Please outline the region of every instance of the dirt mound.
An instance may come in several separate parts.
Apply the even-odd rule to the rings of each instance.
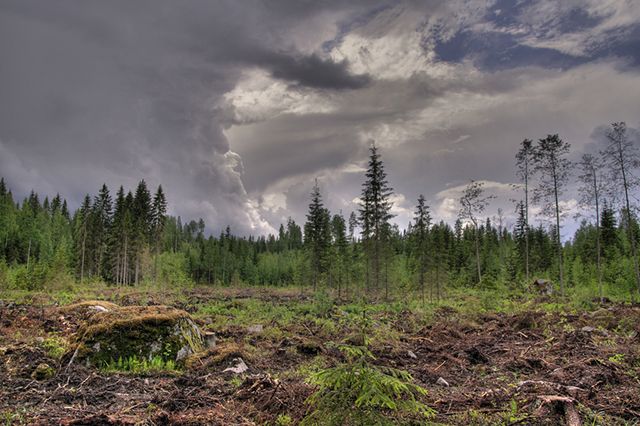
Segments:
[[[204,336],[188,313],[174,308],[163,306],[131,306],[94,313],[78,331],[68,355],[74,361],[82,361],[87,365],[99,366],[121,359],[151,359],[159,356],[165,361],[182,361],[188,356],[205,348]]]

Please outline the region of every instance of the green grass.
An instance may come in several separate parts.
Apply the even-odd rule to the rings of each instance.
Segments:
[[[124,358],[120,357],[117,361],[113,360],[103,365],[101,369],[104,372],[110,373],[119,372],[125,372],[137,375],[143,375],[156,373],[179,372],[179,369],[175,362],[171,360],[165,360],[161,357],[157,356],[149,360],[142,358],[132,357]]]

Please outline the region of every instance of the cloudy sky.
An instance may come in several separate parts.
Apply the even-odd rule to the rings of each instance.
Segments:
[[[371,140],[380,147],[394,193],[397,223],[406,225],[418,195],[424,192],[437,219],[453,220],[458,210],[455,199],[469,179],[486,181],[486,189],[499,196],[487,214],[494,215],[498,206],[512,214],[515,151],[522,138],[538,139],[555,132],[572,145],[574,158],[596,147],[604,125],[625,120],[631,128],[640,127],[640,8],[635,0],[587,0],[309,1],[301,0],[189,1],[0,0],[0,171],[16,195],[23,196],[31,190],[50,195],[60,192],[76,207],[86,192],[95,193],[104,181],[114,191],[120,185],[131,188],[143,177],[153,188],[161,183],[168,194],[171,213],[188,218],[204,218],[213,233],[228,224],[238,234],[271,232],[290,215],[302,222],[313,180],[318,178],[330,209],[348,214],[355,209]],[[575,207],[575,194],[570,190],[563,196],[567,207]]]

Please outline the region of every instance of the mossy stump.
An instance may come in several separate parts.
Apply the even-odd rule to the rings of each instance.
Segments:
[[[78,331],[70,352],[73,362],[81,361],[87,365],[100,367],[122,359],[145,359],[149,360],[159,357],[166,361],[183,362],[186,357],[205,348],[204,335],[187,312],[166,306],[128,306],[94,314],[87,321]]]

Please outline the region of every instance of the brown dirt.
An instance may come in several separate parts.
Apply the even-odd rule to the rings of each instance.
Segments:
[[[585,424],[638,424],[640,410],[640,307],[610,305],[594,313],[564,314],[533,311],[516,314],[461,315],[450,308],[439,309],[427,327],[409,311],[390,316],[393,329],[399,333],[399,339],[373,346],[378,363],[408,370],[417,382],[429,390],[425,402],[439,413],[434,421],[442,424],[509,424],[574,425],[577,419]],[[296,422],[305,416],[307,408],[304,401],[314,390],[297,375],[284,373],[312,360],[319,354],[330,364],[341,361],[339,353],[324,344],[327,337],[322,331],[302,322],[289,326],[290,336],[273,338],[263,334],[251,335],[240,327],[231,327],[218,333],[220,340],[217,347],[190,360],[188,369],[182,374],[154,374],[144,377],[123,374],[108,374],[78,365],[69,366],[49,356],[37,337],[55,336],[70,340],[86,316],[52,306],[5,304],[0,309],[0,412],[17,424],[109,425],[160,424],[195,425],[244,425],[273,423],[279,414],[288,414]],[[182,309],[213,298],[206,290],[196,290],[187,294],[186,301],[172,304]],[[239,356],[248,364],[250,370],[239,380],[223,371]],[[31,378],[32,371],[43,362],[57,370],[53,378],[40,381]],[[271,294],[259,292],[252,296],[281,303],[300,299],[294,294]],[[165,296],[128,295],[130,302],[139,302],[144,296],[149,304],[170,303]],[[234,297],[252,297],[248,290]],[[441,377],[450,387],[437,383]],[[233,299],[233,294],[218,296]],[[334,337],[346,330],[339,329]]]

